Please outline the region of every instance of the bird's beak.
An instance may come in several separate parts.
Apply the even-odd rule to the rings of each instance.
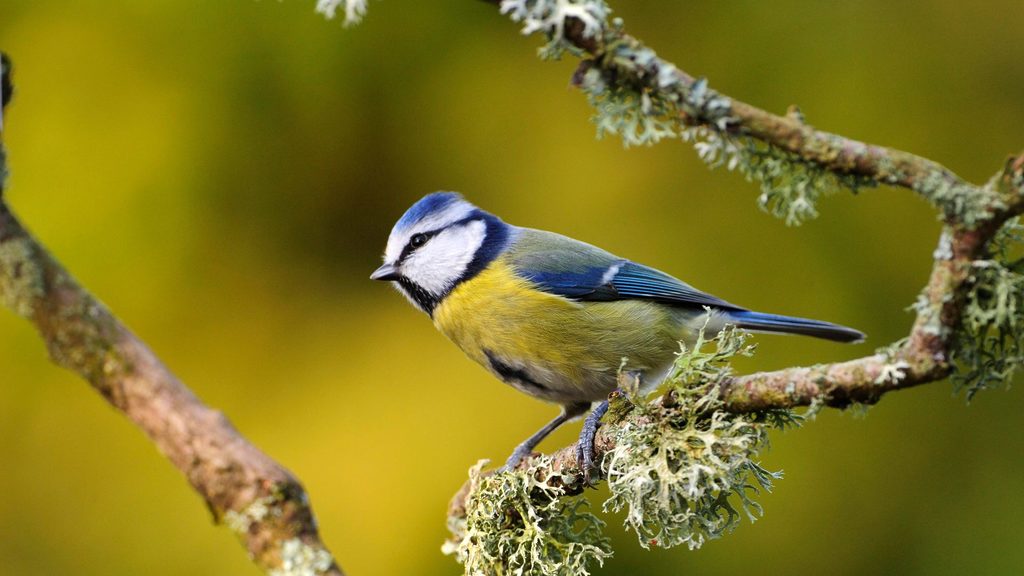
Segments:
[[[400,276],[395,266],[391,264],[385,263],[375,270],[370,276],[370,280],[389,281],[393,281],[398,280]]]

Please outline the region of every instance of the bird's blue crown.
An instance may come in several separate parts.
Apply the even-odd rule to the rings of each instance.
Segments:
[[[437,192],[426,195],[410,207],[395,225],[395,230],[401,230],[409,228],[430,215],[441,213],[456,203],[464,200],[458,193],[452,192]]]

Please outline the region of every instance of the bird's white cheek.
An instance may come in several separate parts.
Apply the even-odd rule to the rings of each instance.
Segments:
[[[433,295],[439,296],[445,293],[462,277],[483,241],[486,234],[486,225],[482,222],[477,221],[442,232],[414,254],[402,266],[402,274]]]

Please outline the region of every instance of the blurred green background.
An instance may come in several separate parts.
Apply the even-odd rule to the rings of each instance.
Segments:
[[[311,494],[325,539],[351,574],[457,574],[460,567],[440,553],[447,502],[478,457],[499,460],[557,410],[512,391],[466,359],[392,289],[368,281],[394,220],[420,195],[438,189],[456,190],[512,223],[556,230],[678,275],[709,292],[756,309],[822,318],[858,327],[871,335],[867,344],[846,347],[812,340],[761,337],[759,355],[738,368],[756,370],[856,357],[906,334],[912,317],[905,311],[926,279],[938,229],[932,209],[906,191],[882,189],[826,199],[819,220],[790,229],[755,208],[756,188],[734,174],[708,170],[679,142],[625,151],[616,139],[595,140],[585,99],[567,86],[575,62],[543,63],[534,57],[540,39],[520,37],[517,27],[481,1],[373,1],[366,22],[348,30],[313,13],[313,0],[189,2],[3,0],[0,44],[15,60],[18,94],[5,123],[11,170],[9,202],[47,246],[159,354],[208,403],[223,410],[244,434],[300,476]],[[603,574],[801,574],[1012,574],[1024,568],[1024,441],[1019,424],[1024,405],[1021,389],[983,393],[969,406],[943,383],[889,395],[865,417],[829,411],[801,430],[779,434],[762,463],[787,475],[763,500],[766,517],[696,552],[679,549],[645,552],[609,517],[617,551]],[[779,112],[795,102],[819,128],[931,156],[973,181],[984,181],[1024,142],[1024,2],[659,1],[612,3],[631,31],[678,65],[727,94]],[[3,310],[0,321],[0,561],[2,574],[257,574],[227,529],[214,527],[202,502],[151,445],[82,381],[51,365],[29,324]],[[579,428],[568,425],[544,449],[570,443]]]

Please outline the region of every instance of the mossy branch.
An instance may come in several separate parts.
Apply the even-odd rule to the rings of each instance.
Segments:
[[[872,355],[850,361],[737,376],[719,370],[704,382],[716,408],[706,412],[707,419],[727,419],[726,413],[752,415],[735,425],[753,430],[761,419],[801,406],[842,408],[854,404],[874,404],[887,392],[951,378],[970,395],[993,385],[1006,385],[1024,360],[1024,260],[1015,255],[1023,236],[1017,218],[1024,210],[1024,153],[1010,158],[992,179],[981,185],[968,183],[940,164],[913,154],[853,140],[810,127],[796,108],[781,117],[712,91],[704,79],[695,79],[624,32],[621,20],[606,21],[609,10],[602,0],[487,0],[522,24],[524,33],[543,32],[548,40],[540,55],[545,58],[570,53],[582,58],[572,82],[583,90],[594,106],[598,134],[620,135],[626,145],[647,144],[674,137],[693,142],[700,157],[711,165],[737,169],[762,186],[761,205],[792,224],[816,215],[816,200],[833,190],[885,184],[909,189],[929,200],[938,210],[944,227],[933,257],[931,276],[914,306],[917,315],[909,336]],[[662,421],[682,418],[688,424],[669,427],[670,436],[692,424],[693,402],[678,402],[687,389],[675,387],[648,405],[621,402],[617,416],[606,419],[595,440],[596,461],[606,461],[601,474],[608,474],[607,455],[621,453],[619,442],[651,427],[652,414]],[[581,493],[585,485],[574,444],[535,461],[525,461],[519,471],[566,496]],[[694,547],[703,530],[719,521],[721,512],[715,511],[689,528],[679,525],[681,518],[695,518],[694,499],[681,498],[663,520],[639,519],[638,535],[669,528]],[[472,489],[467,485],[453,498],[449,510],[449,524],[463,528]],[[751,462],[751,472],[766,488],[771,476]],[[716,492],[714,501],[732,513],[724,492]],[[739,492],[746,507],[746,485],[741,478]],[[613,503],[621,494],[612,485]]]
[[[619,134],[626,145],[649,144],[674,136],[694,143],[701,158],[714,166],[725,165],[762,184],[761,205],[793,225],[816,214],[814,204],[820,196],[843,186],[852,190],[881,183],[911,189],[940,208],[946,221],[973,225],[988,218],[1000,200],[983,187],[968,183],[940,163],[906,152],[874,145],[815,129],[794,106],[786,115],[777,115],[714,91],[705,79],[692,77],[625,32],[621,20],[604,20],[610,11],[603,0],[484,0],[524,23],[523,33],[543,32],[548,35],[548,44],[540,50],[543,57],[558,57],[567,51],[582,58],[573,82],[586,93],[595,107],[598,134]]]
[[[237,534],[255,564],[274,576],[343,575],[319,536],[308,498],[298,479],[244,438],[219,411],[209,408],[167,369],[145,343],[129,331],[101,302],[86,291],[21,224],[3,200],[6,165],[0,122],[0,303],[35,325],[54,362],[86,379],[107,401],[141,429],[169,461],[184,474],[192,487],[204,500],[217,522],[222,522]],[[2,54],[2,101],[5,109],[12,91],[10,61]]]

